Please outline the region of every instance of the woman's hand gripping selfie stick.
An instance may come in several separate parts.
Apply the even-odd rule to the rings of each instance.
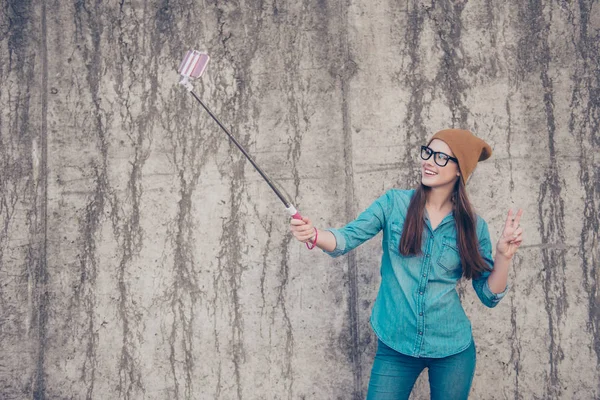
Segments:
[[[276,187],[243,147],[239,143],[222,123],[218,119],[201,99],[197,96],[193,90],[194,88],[190,80],[196,79],[202,76],[210,59],[207,53],[194,50],[190,50],[186,54],[178,69],[181,79],[179,83],[184,86],[208,113],[212,118],[227,135],[229,138],[245,156],[283,203],[290,216],[294,219],[302,220],[302,217],[295,207],[285,197]],[[315,228],[315,236],[311,244],[305,243],[310,250],[315,247],[317,238]]]

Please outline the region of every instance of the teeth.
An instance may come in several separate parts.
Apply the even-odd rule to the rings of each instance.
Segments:
[[[433,172],[425,169],[425,173],[429,175],[435,175],[437,174]]]

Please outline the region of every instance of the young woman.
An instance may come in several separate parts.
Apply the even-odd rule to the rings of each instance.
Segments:
[[[367,399],[371,400],[392,399],[408,399],[415,382],[422,370],[428,368],[432,400],[450,400],[467,399],[475,370],[476,353],[469,319],[465,314],[456,291],[456,285],[461,276],[471,280],[476,294],[486,307],[495,307],[507,292],[507,278],[510,261],[521,244],[523,231],[519,225],[522,209],[515,215],[509,210],[502,234],[496,246],[496,255],[492,259],[492,245],[486,222],[474,213],[466,193],[465,184],[478,163],[492,156],[490,146],[467,130],[448,129],[437,132],[426,146],[421,146],[421,184],[414,190],[389,190],[353,221],[341,229],[318,230],[313,226],[309,218],[291,221],[291,231],[300,242],[311,242],[333,257],[345,254],[383,230],[383,253],[381,263],[381,283],[371,317],[371,325],[378,338],[378,347],[371,373]]]

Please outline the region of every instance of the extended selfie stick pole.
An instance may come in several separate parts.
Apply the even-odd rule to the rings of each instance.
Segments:
[[[206,68],[209,58],[206,53],[201,52],[195,51],[188,51],[179,68],[182,79],[179,83],[185,87],[207,112],[250,162],[271,188],[283,203],[289,214],[295,219],[303,219],[296,209],[275,186],[247,152],[223,124],[219,120],[199,97],[194,93],[190,78],[194,79],[200,77]]]
[[[230,140],[234,143],[258,172],[283,203],[286,208],[294,218],[301,219],[301,217],[294,207],[277,188],[266,175],[244,148],[211,111],[203,101],[191,90],[189,91],[192,95],[208,113],[212,118],[228,136]]]

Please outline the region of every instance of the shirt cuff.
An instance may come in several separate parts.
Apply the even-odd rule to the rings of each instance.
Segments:
[[[509,289],[509,285],[507,284],[504,290],[500,293],[496,293],[492,292],[489,286],[488,280],[486,279],[484,286],[483,284],[483,289],[482,289],[485,296],[486,297],[495,303],[499,302],[506,294]]]
[[[323,250],[323,252],[331,256],[332,257],[337,257],[342,255],[346,252],[344,252],[346,245],[346,240],[343,234],[337,229],[330,228],[325,230],[330,232],[334,235],[336,242],[336,247],[333,251],[329,252],[330,251]]]

